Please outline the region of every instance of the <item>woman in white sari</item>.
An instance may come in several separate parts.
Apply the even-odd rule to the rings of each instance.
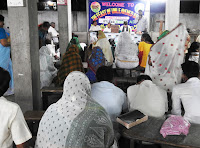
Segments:
[[[75,71],[69,74],[64,82],[64,86],[63,95],[60,100],[50,106],[45,113],[42,118],[39,126],[35,148],[71,148],[89,148],[93,147],[98,148],[109,148],[112,144],[114,140],[114,135],[112,123],[109,117],[104,108],[94,101],[91,97],[91,86],[89,80],[86,75],[81,72]]]
[[[176,27],[176,28],[171,31],[165,36],[159,40],[152,46],[149,55],[150,60],[147,60],[147,65],[145,70],[145,74],[149,75],[152,79],[153,82],[162,88],[169,92],[171,92],[172,89],[174,85],[179,84],[181,81],[181,77],[182,73],[181,64],[183,63],[184,59],[184,54],[185,46],[188,34],[184,25],[180,24]]]
[[[120,68],[131,69],[137,67],[139,63],[139,60],[137,55],[138,53],[138,48],[136,44],[131,40],[131,37],[129,33],[125,32],[121,32],[119,38],[118,37],[118,42],[115,51],[115,60],[116,66]]]

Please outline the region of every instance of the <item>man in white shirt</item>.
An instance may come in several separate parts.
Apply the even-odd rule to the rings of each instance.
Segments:
[[[112,121],[116,121],[116,117],[118,117],[121,113],[123,108],[123,110],[126,110],[127,108],[127,100],[126,95],[121,89],[117,87],[113,84],[111,82],[113,78],[113,72],[111,67],[101,66],[103,67],[98,68],[96,75],[97,79],[99,82],[92,84],[92,88],[91,93],[92,98],[98,102],[107,112],[110,116]]]
[[[106,29],[105,27],[104,32],[111,33],[111,23],[108,23]]]
[[[124,21],[124,24],[120,27],[120,31],[123,32],[130,32],[128,33],[132,32],[132,30],[131,26],[129,26],[127,21]]]
[[[141,10],[138,11],[139,16],[137,18],[136,16],[135,23],[137,26],[137,32],[146,32],[147,30],[147,20],[143,15],[143,11]]]
[[[7,90],[9,87],[10,76],[8,72],[1,68],[0,69],[0,116],[1,120],[0,125],[0,148],[12,148],[13,142],[13,140],[17,147],[18,148],[23,148],[27,147],[25,144],[25,142],[32,138],[32,136],[27,125],[22,112],[19,106],[15,103],[9,101],[4,98],[3,95]]]
[[[182,103],[184,110],[184,118],[190,121],[190,122],[200,124],[200,92],[199,94],[200,88],[200,80],[198,79],[199,73],[199,66],[196,62],[192,61],[189,61],[182,64],[183,75],[182,77],[185,82],[185,83],[174,86],[172,92],[172,114],[178,115],[182,115],[181,104]]]
[[[101,28],[98,24],[97,26],[97,21],[93,21],[93,25],[90,27],[89,31],[97,31],[101,30]]]
[[[59,40],[58,39],[59,34],[56,30],[55,27],[55,23],[53,22],[51,22],[51,25],[48,30],[48,33],[51,33],[53,41],[54,44],[58,44]]]
[[[141,75],[137,77],[137,84],[129,87],[127,90],[128,103],[129,111],[138,110],[144,114],[149,116],[156,117],[163,117],[166,111],[167,113],[168,109],[168,105],[167,92],[154,84],[151,79],[148,75]]]

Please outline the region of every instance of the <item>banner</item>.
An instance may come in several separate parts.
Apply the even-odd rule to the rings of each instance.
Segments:
[[[89,29],[92,25],[92,22],[96,20],[98,24],[101,28],[103,30],[109,22],[112,24],[119,25],[119,28],[122,24],[123,26],[124,21],[127,21],[129,26],[131,26],[133,31],[136,30],[136,26],[134,22],[135,19],[138,14],[138,10],[142,10],[144,13],[146,4],[145,2],[133,1],[114,1],[96,0],[89,0]]]

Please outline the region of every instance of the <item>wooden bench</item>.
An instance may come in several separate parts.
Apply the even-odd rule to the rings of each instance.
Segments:
[[[43,110],[46,110],[48,108],[49,104],[49,96],[52,95],[57,95],[61,96],[63,92],[63,88],[61,87],[45,87],[41,89],[42,95],[43,106]]]
[[[183,135],[173,136],[171,135],[164,138],[163,137],[160,133],[160,131],[161,127],[165,120],[163,119],[156,118],[152,117],[148,117],[150,118],[145,122],[135,126],[129,129],[127,129],[123,126],[121,124],[115,123],[118,124],[117,131],[124,137],[129,139],[132,141],[130,145],[131,148],[135,147],[134,146],[134,141],[143,141],[152,143],[165,145],[178,147],[187,148],[192,148],[196,147],[200,148],[200,142],[199,138],[200,132],[200,125],[196,124],[191,124],[191,126],[189,130],[189,134],[187,136]]]
[[[33,136],[37,136],[37,134],[39,123],[45,111],[27,111],[24,113],[24,117],[28,125]]]

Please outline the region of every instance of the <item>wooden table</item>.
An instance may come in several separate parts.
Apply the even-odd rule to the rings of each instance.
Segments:
[[[143,141],[153,143],[166,145],[171,146],[186,148],[192,148],[196,147],[200,148],[200,125],[196,124],[191,124],[190,130],[188,135],[187,136],[183,135],[175,136],[168,136],[165,138],[160,134],[160,130],[162,125],[165,120],[161,119],[153,118],[154,117],[149,117],[149,119],[145,122],[135,126],[129,129],[127,129],[123,126],[119,124],[118,125],[118,130],[120,134],[124,137],[129,139],[132,141]],[[131,147],[134,147],[134,145],[131,145]]]
[[[46,110],[48,108],[49,104],[48,97],[51,95],[62,95],[63,91],[63,88],[61,87],[45,87],[41,89],[42,95],[43,106],[43,110]]]

